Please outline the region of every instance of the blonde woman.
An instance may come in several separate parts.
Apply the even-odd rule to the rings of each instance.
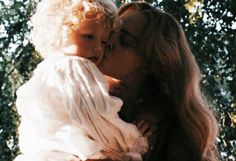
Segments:
[[[144,160],[149,161],[218,161],[216,145],[215,143],[218,132],[217,122],[200,88],[201,73],[187,42],[184,32],[181,26],[174,17],[153,7],[146,3],[139,3],[128,3],[120,7],[119,11],[119,15],[123,22],[119,31],[114,34],[110,41],[110,50],[108,50],[106,56],[100,64],[99,69],[105,74],[113,77],[110,81],[110,93],[119,97],[125,102],[121,112],[121,117],[128,121],[143,120],[137,127],[142,127],[144,135],[149,136],[149,147],[148,151],[144,156]],[[151,136],[147,129],[153,129]],[[150,127],[146,126],[145,122],[149,122]]]
[[[116,29],[119,24],[116,7],[112,1],[108,0],[42,0],[38,5],[36,12],[32,17],[33,29],[31,33],[33,43],[36,49],[44,59],[37,67],[32,78],[18,89],[17,94],[17,109],[21,117],[21,121],[19,129],[19,144],[21,153],[14,161],[64,161],[97,160],[106,159],[127,161],[129,160],[142,161],[141,155],[147,150],[147,145],[146,138],[141,135],[136,126],[125,122],[120,119],[117,113],[121,109],[122,102],[119,98],[110,96],[108,92],[107,82],[96,66],[100,63],[104,55],[105,46],[111,31]]]

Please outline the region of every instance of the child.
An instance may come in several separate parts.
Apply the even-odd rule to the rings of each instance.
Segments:
[[[118,24],[117,12],[115,6],[111,0],[42,0],[39,4],[35,13],[32,19],[33,24],[32,37],[32,41],[36,48],[45,60],[38,65],[31,79],[18,89],[17,94],[17,109],[22,118],[19,130],[19,143],[22,154],[17,157],[15,161],[74,161],[95,159],[128,160],[142,160],[141,156],[147,149],[147,144],[145,138],[140,135],[136,127],[123,121],[119,118],[117,113],[120,109],[122,104],[121,100],[108,94],[108,88],[107,83],[104,77],[96,67],[102,59],[106,42],[108,39],[110,31],[115,29]]]

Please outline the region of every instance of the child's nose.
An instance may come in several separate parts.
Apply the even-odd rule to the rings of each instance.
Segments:
[[[105,50],[105,46],[102,42],[98,42],[98,44],[97,42],[94,48],[95,53],[101,55],[99,54],[103,54]]]

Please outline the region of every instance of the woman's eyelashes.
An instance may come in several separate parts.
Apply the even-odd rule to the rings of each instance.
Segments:
[[[126,42],[125,35],[124,34],[120,34],[119,38],[119,42],[122,47],[129,47],[129,43]]]
[[[135,47],[135,42],[131,39],[133,38],[129,37],[130,36],[125,33],[121,33],[119,36],[119,42],[121,46],[126,47]]]

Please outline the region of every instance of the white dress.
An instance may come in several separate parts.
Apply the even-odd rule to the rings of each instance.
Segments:
[[[75,56],[59,56],[48,58],[39,64],[35,70],[32,78],[18,89],[16,105],[21,118],[21,123],[19,127],[19,142],[20,150],[22,154],[16,157],[15,161],[75,161],[91,159],[101,159],[110,158],[114,160],[142,160],[141,156],[147,149],[147,143],[145,138],[140,135],[135,125],[124,122],[117,116],[123,102],[119,98],[108,95],[108,86],[104,77],[94,64],[88,60]]]

